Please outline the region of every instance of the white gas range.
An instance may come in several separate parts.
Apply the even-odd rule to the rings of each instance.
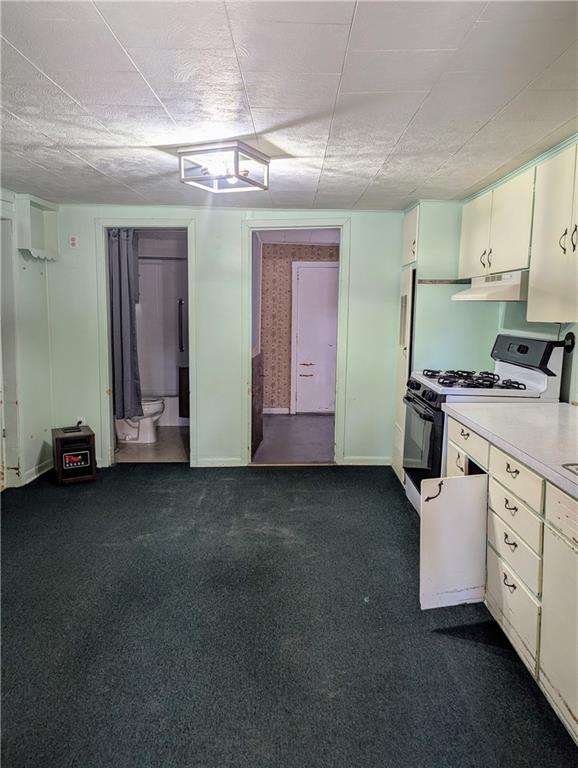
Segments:
[[[443,465],[445,418],[442,408],[443,402],[529,402],[559,402],[564,352],[573,350],[574,337],[569,333],[564,341],[558,341],[503,335],[497,337],[490,355],[495,361],[494,370],[478,372],[465,370],[426,370],[412,373],[408,382],[406,396],[406,421],[403,464],[406,478],[406,493],[414,505],[418,502],[420,485],[423,479],[440,476]]]

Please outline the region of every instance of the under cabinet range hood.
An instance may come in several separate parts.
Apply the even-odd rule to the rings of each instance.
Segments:
[[[452,300],[459,301],[526,301],[528,293],[528,270],[516,271],[473,278],[470,287],[452,296]]]

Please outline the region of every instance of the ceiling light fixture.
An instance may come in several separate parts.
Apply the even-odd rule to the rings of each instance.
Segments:
[[[269,157],[238,140],[189,146],[178,149],[180,181],[213,193],[222,193],[267,190],[269,185]]]

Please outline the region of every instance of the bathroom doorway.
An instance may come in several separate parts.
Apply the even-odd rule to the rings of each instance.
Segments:
[[[254,231],[252,237],[252,438],[251,455],[253,464],[326,464],[335,462],[335,429],[340,229],[320,228]]]
[[[188,259],[187,228],[112,228],[107,230],[109,273],[109,296],[115,444],[114,461],[120,463],[165,462],[189,463],[189,452]]]

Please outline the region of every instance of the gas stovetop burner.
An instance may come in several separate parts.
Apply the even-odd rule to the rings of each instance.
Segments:
[[[489,389],[493,388],[496,384],[496,380],[492,377],[488,377],[480,374],[473,377],[469,379],[462,380],[458,383],[460,387],[470,388]]]
[[[475,375],[475,371],[457,370],[446,370],[443,374],[443,376],[451,377],[455,377],[459,379],[467,379],[471,378]]]
[[[527,390],[526,384],[522,382],[518,382],[517,380],[506,379],[496,386],[499,388],[515,390]]]
[[[458,376],[454,373],[446,372],[438,378],[438,384],[447,387],[452,387],[458,385],[460,380]]]
[[[490,379],[495,382],[499,382],[500,378],[501,377],[497,374],[492,372],[486,371],[482,371],[477,374],[478,376],[484,379]]]
[[[441,372],[441,370],[424,369],[422,373],[425,377],[430,378],[436,378],[440,376]]]

